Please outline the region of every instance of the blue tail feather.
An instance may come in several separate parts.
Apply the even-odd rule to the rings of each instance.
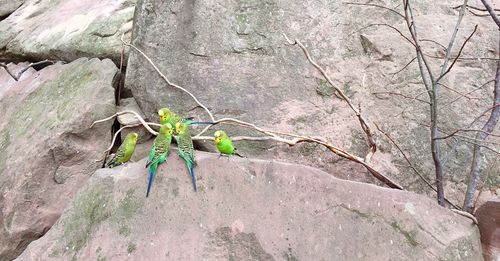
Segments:
[[[195,124],[208,124],[206,125],[211,124],[218,124],[214,122],[189,122],[190,125]]]
[[[153,181],[158,164],[159,163],[154,163],[150,166],[149,177],[149,181],[147,191],[146,197],[148,197],[152,186]]]
[[[195,175],[193,166],[188,166],[188,168],[192,178],[192,181],[195,192],[197,192],[196,179],[196,175]]]

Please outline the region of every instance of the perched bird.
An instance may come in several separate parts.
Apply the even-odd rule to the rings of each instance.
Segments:
[[[194,172],[193,165],[196,165],[193,146],[192,139],[189,130],[188,124],[182,121],[176,123],[176,131],[177,135],[176,138],[178,146],[178,153],[181,158],[183,158],[189,171],[191,175],[193,186],[195,191],[197,191],[196,182],[196,177]]]
[[[222,130],[219,130],[214,133],[216,147],[221,154],[230,155],[236,155],[240,157],[244,157],[237,153],[237,152],[233,145],[231,140],[227,134]]]
[[[147,168],[149,165],[149,179],[146,197],[148,197],[151,189],[152,184],[156,171],[158,165],[163,163],[166,159],[171,143],[173,133],[173,129],[171,123],[166,123],[160,127],[159,135],[155,138],[151,152],[150,152],[146,166]]]
[[[106,165],[110,168],[120,165],[129,161],[131,157],[134,152],[136,144],[138,138],[138,134],[134,132],[127,134],[126,138],[125,139],[118,149],[111,161]]]
[[[173,126],[177,126],[175,125],[179,122],[184,122],[188,124],[186,125],[197,124],[216,124],[213,122],[192,122],[193,118],[191,117],[187,118],[183,118],[180,116],[174,113],[168,108],[164,107],[166,108],[161,108],[158,112],[158,114],[160,118],[160,122],[162,125],[166,123],[170,123]]]

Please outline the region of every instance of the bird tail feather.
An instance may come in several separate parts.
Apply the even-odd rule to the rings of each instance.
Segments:
[[[158,164],[157,163],[153,163],[150,167],[149,175],[149,179],[147,191],[146,197],[148,197],[152,186],[153,181]]]

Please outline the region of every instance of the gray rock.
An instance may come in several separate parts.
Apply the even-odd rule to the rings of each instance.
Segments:
[[[408,35],[404,20],[393,12],[379,8],[349,5],[339,1],[300,1],[278,0],[256,1],[177,1],[142,0],[137,3],[132,43],[145,52],[171,81],[185,87],[209,107],[217,118],[232,117],[252,122],[266,128],[306,135],[321,136],[332,143],[363,157],[368,150],[366,139],[355,116],[345,103],[336,98],[332,89],[296,46],[286,46],[283,33],[304,43],[316,61],[326,70],[336,85],[350,96],[354,105],[360,107],[366,118],[379,124],[393,137],[428,180],[434,180],[434,169],[429,143],[428,119],[429,105],[411,97],[427,100],[425,89],[421,82],[416,62],[401,70],[415,55],[415,49],[391,27],[373,24],[388,24]],[[496,61],[472,57],[498,57],[495,25],[491,20],[467,15],[457,36],[456,51],[475,25],[479,26],[478,33],[466,47],[462,56],[470,59],[459,60],[442,83],[462,93],[466,93],[477,89],[469,100],[444,87],[441,91],[440,129],[448,133],[468,125],[475,117],[490,107],[491,87],[477,88],[493,78]],[[131,51],[125,83],[148,118],[157,119],[156,111],[166,105],[185,116],[194,116],[207,120],[207,116],[188,95],[166,84],[148,62],[137,51]],[[243,154],[311,165],[347,179],[373,182],[372,178],[361,167],[333,155],[326,149],[310,144],[301,144],[292,148],[286,145],[269,142],[238,142],[238,148]],[[436,1],[425,0],[414,4],[419,34],[422,39],[432,39],[445,46],[451,35],[457,18],[454,1]],[[462,202],[467,170],[470,166],[471,144],[461,140],[450,139],[442,142],[443,158],[445,163],[446,193],[454,203]],[[399,151],[372,126],[378,138],[379,149],[372,159],[375,167],[407,188],[436,197],[434,193],[408,168]],[[444,53],[439,45],[431,41],[426,41],[421,43],[428,54],[435,57],[442,57]],[[228,128],[231,135],[256,134],[220,125],[216,128]],[[429,58],[432,68],[438,73],[440,59]],[[386,2],[388,7],[401,11],[401,5]],[[500,173],[500,165],[490,164],[484,168],[495,168]],[[494,154],[489,154],[485,162],[493,162]],[[500,143],[500,137],[491,137],[491,142]],[[202,146],[212,150],[210,141]],[[472,128],[480,128],[479,120]],[[409,99],[396,94],[405,94]]]
[[[99,169],[82,189],[54,227],[42,238],[30,244],[26,250],[17,260],[96,260],[100,259],[125,260],[306,260],[482,260],[478,229],[469,220],[435,204],[433,200],[410,192],[404,192],[338,179],[318,169],[292,164],[251,159],[231,158],[218,158],[217,154],[197,153],[198,192],[193,191],[190,178],[183,162],[173,150],[165,164],[159,166],[150,197],[145,199],[148,172],[144,167],[145,159],[112,169]]]
[[[0,0],[0,19],[9,15],[12,13],[20,6],[26,1],[24,0]]]
[[[135,0],[105,1],[74,0],[64,1],[45,1],[29,0],[7,18],[0,22],[0,57],[5,60],[41,60],[46,59],[71,61],[81,57],[90,57],[109,58],[119,65],[122,44],[120,40],[122,33],[126,33],[126,39],[130,39],[130,32],[135,4]]]
[[[54,224],[73,195],[101,164],[102,153],[107,147],[110,140],[111,121],[99,124],[89,130],[90,124],[96,120],[111,115],[115,112],[113,83],[117,68],[110,59],[104,60],[82,58],[68,64],[57,63],[39,71],[27,70],[18,82],[12,80],[2,81],[10,77],[4,70],[0,71],[0,108],[2,115],[0,128],[0,260],[11,260],[21,253],[28,244],[42,235]],[[25,66],[12,64],[8,66],[15,71]]]

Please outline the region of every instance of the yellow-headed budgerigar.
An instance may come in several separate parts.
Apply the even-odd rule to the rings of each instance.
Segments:
[[[181,121],[182,122],[177,122],[176,127],[176,134],[177,134],[176,138],[178,146],[178,153],[180,157],[184,159],[185,162],[191,176],[193,185],[195,191],[197,191],[196,181],[196,177],[194,171],[194,165],[196,165],[193,145],[188,123]]]
[[[136,144],[138,138],[138,134],[134,132],[128,134],[127,135],[125,139],[118,149],[111,161],[106,165],[111,168],[120,165],[129,161],[131,157],[134,152]]]
[[[231,140],[227,134],[222,130],[219,130],[214,133],[216,147],[221,154],[230,155],[236,155],[240,157],[244,157],[237,153],[236,149],[233,145]]]
[[[194,122],[192,121],[192,117],[187,118],[183,118],[180,116],[171,111],[169,108],[166,107],[162,108],[158,111],[158,114],[160,118],[160,123],[163,124],[169,123],[173,126],[175,127],[178,122],[184,122],[188,124],[188,125],[195,124],[215,124],[212,122]]]
[[[158,165],[163,163],[166,159],[171,143],[173,133],[173,129],[171,123],[166,123],[160,127],[159,135],[155,138],[151,152],[150,152],[146,166],[147,168],[149,165],[149,178],[147,192],[146,197],[148,197],[151,189],[152,184]]]

